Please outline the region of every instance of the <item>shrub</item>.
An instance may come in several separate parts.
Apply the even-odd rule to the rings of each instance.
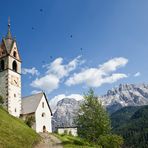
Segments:
[[[99,143],[97,143],[103,147],[108,148],[120,148],[123,143],[123,138],[121,136],[115,135],[111,134],[113,135],[110,134],[106,134],[108,135],[101,135],[99,139]]]
[[[3,105],[4,101],[3,97],[1,95],[0,97],[0,105]]]
[[[72,136],[72,132],[70,131],[69,130],[69,135]]]
[[[27,116],[25,122],[29,127],[32,127],[35,121],[35,118],[32,114],[31,116]]]
[[[68,135],[68,134],[67,130],[64,130],[64,134],[67,135]]]

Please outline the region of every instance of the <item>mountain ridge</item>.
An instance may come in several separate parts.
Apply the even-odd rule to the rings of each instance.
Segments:
[[[120,84],[119,87],[111,89],[113,90],[107,90],[107,94],[104,95],[100,98],[103,104],[107,109],[110,113],[112,113],[118,110],[123,107],[128,106],[136,106],[147,105],[148,103],[148,85],[146,84]]]
[[[101,100],[103,105],[106,107],[107,111],[111,114],[124,107],[129,106],[139,106],[148,105],[148,85],[146,84],[120,84],[119,87],[114,88],[110,90],[108,90],[106,94],[99,97],[97,98]],[[80,104],[84,101],[82,100],[76,100],[72,98],[64,98],[57,103],[55,112],[54,112],[53,116],[54,124],[52,125],[61,126],[72,126],[74,125],[73,120],[74,117],[76,112],[78,111]]]

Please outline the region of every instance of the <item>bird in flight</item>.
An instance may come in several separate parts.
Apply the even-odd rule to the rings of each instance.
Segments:
[[[43,9],[41,7],[40,12],[43,12]]]

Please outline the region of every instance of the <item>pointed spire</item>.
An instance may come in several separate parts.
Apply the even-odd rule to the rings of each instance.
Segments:
[[[10,26],[10,17],[8,17],[8,31],[6,37],[8,39],[12,39],[10,28],[11,24]]]

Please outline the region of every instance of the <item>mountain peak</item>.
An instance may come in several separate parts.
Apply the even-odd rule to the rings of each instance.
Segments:
[[[146,84],[120,84],[119,87],[108,90],[107,94],[102,96],[101,99],[102,102],[104,106],[106,106],[109,111],[111,113],[121,108],[121,107],[130,106],[139,106],[148,104],[148,85]]]

